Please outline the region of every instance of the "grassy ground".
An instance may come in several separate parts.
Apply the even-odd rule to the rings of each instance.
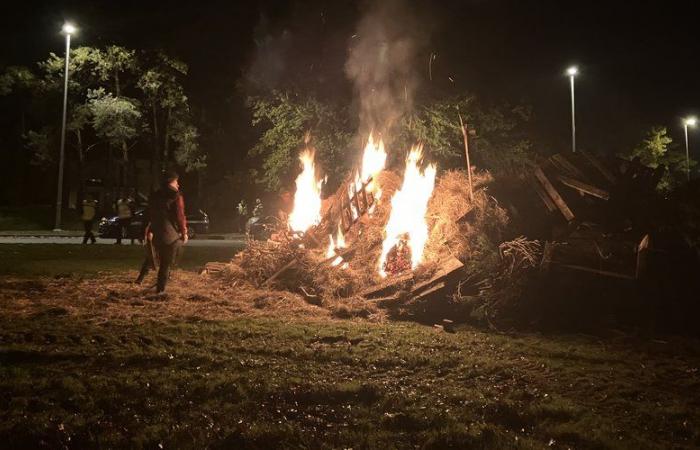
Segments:
[[[144,248],[140,245],[116,245],[26,244],[0,244],[0,274],[34,276],[65,276],[70,275],[93,276],[100,272],[111,271],[122,271],[130,269],[138,269],[144,258]],[[237,249],[224,247],[199,247],[185,246],[182,250],[179,266],[187,270],[196,270],[209,261],[223,261],[230,260]]]
[[[467,327],[449,333],[417,324],[362,320],[337,320],[311,304],[292,311],[291,299],[270,295],[241,305],[235,286],[221,286],[190,273],[179,271],[172,282],[173,293],[165,301],[152,299],[127,284],[134,271],[100,274],[98,278],[48,278],[24,268],[24,275],[0,277],[0,442],[9,448],[83,448],[87,447],[180,448],[453,448],[696,448],[700,446],[700,342],[672,337],[642,340],[621,336],[547,336],[535,334],[499,334]]]

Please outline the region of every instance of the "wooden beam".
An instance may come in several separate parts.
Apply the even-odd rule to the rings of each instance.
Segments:
[[[562,175],[557,175],[557,177],[563,184],[580,192],[605,200],[609,200],[610,196],[609,192],[578,180]]]
[[[359,295],[366,298],[376,298],[384,296],[391,292],[395,292],[405,284],[410,283],[413,279],[413,274],[411,270],[408,273],[394,277],[390,277],[383,281],[362,291]]]
[[[580,150],[579,153],[584,156],[589,163],[602,174],[604,178],[611,183],[616,183],[617,180],[615,176],[594,157],[586,151]]]
[[[555,204],[543,189],[539,182],[533,178],[532,183],[533,188],[537,194],[546,206],[550,212],[554,212],[557,208]]]
[[[566,203],[554,187],[539,166],[535,170],[535,175],[542,185],[545,190],[556,205],[564,217],[567,221],[571,221],[574,219],[574,215]]]
[[[463,268],[464,264],[455,257],[450,257],[448,260],[441,264],[435,274],[430,279],[415,285],[412,289],[412,294],[416,295],[429,288],[434,284],[445,280],[454,273]]]
[[[550,157],[550,161],[561,170],[582,179],[586,179],[585,175],[562,155],[560,154],[556,154]]]

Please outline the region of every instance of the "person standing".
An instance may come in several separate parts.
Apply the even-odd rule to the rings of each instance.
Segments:
[[[82,243],[86,245],[89,239],[93,245],[94,243],[95,245],[96,239],[92,231],[94,221],[96,214],[97,203],[89,193],[82,203],[82,214],[81,218],[83,222],[84,228],[84,234]]]
[[[156,288],[158,294],[164,292],[171,267],[180,246],[186,244],[188,240],[184,198],[179,191],[179,175],[173,171],[168,171],[164,175],[160,189],[153,193],[149,202],[149,222],[146,228],[145,242],[150,242],[156,252],[159,263]],[[144,263],[141,272],[137,281],[141,281],[152,264]]]
[[[121,198],[117,201],[118,229],[118,234],[116,244],[121,244],[122,239],[128,237],[128,229],[131,222],[132,216],[131,203],[125,198]],[[133,238],[131,242],[133,245]]]

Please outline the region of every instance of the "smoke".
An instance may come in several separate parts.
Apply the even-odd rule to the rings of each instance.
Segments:
[[[345,68],[346,74],[353,84],[359,102],[360,134],[365,136],[372,130],[382,133],[388,133],[401,117],[412,109],[414,96],[418,83],[416,56],[420,49],[419,44],[426,41],[426,32],[406,3],[398,0],[379,1],[371,5],[358,24]]]

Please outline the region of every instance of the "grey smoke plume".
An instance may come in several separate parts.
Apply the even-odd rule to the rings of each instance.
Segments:
[[[345,66],[346,73],[354,85],[359,103],[360,125],[360,134],[365,136],[372,130],[384,133],[389,131],[403,115],[412,108],[414,93],[418,83],[416,68],[416,56],[419,44],[425,41],[425,32],[405,2],[396,0],[374,2],[360,21],[356,33],[353,37],[351,50]]]

